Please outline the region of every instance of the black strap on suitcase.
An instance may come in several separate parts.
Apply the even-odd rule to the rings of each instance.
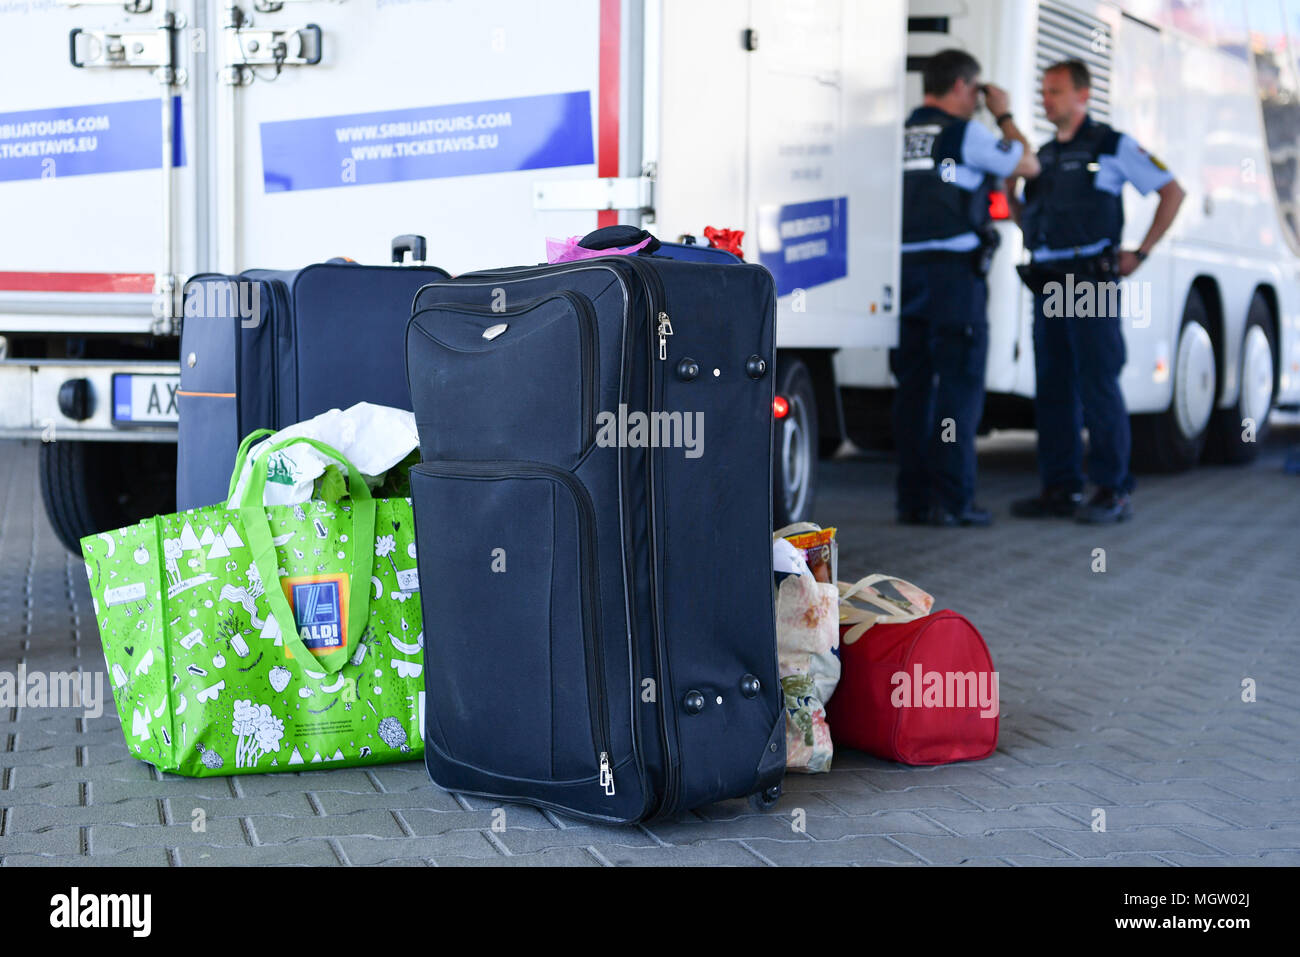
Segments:
[[[519,801],[605,822],[631,822],[748,794],[775,802],[785,764],[784,718],[775,639],[770,534],[775,289],[770,273],[757,265],[684,262],[653,256],[617,256],[464,275],[420,289],[407,332],[407,374],[425,460],[411,474],[425,622],[426,761],[433,780],[446,789]]]

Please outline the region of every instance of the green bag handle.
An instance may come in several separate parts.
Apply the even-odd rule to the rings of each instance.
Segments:
[[[233,496],[238,479],[243,469],[248,453],[255,442],[267,436],[274,435],[274,430],[267,428],[261,428],[249,433],[242,441],[239,447],[234,467],[228,485],[227,501]]]
[[[245,528],[255,564],[265,585],[264,593],[285,642],[305,668],[317,664],[329,674],[337,673],[351,657],[368,620],[375,528],[375,503],[362,475],[341,452],[322,442],[302,435],[275,443],[256,459],[251,477],[238,509]],[[262,499],[267,479],[268,461],[272,452],[297,443],[309,444],[346,467],[352,521],[351,542],[353,550],[348,599],[347,645],[321,657],[307,649],[300,636],[292,610],[280,584],[277,558],[270,525]]]

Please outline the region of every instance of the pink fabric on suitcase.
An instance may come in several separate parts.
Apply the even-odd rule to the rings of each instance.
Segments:
[[[565,240],[546,238],[548,263],[553,264],[614,255],[629,255],[635,253],[647,245],[654,238],[649,236],[641,242],[632,246],[619,248],[589,249],[578,244],[583,237],[573,236]]]

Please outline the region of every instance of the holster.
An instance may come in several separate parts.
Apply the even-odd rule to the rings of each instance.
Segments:
[[[982,278],[986,276],[990,270],[993,257],[1000,244],[1001,236],[992,226],[979,230],[979,244],[972,254],[972,265],[976,275]]]
[[[1073,274],[1076,282],[1105,281],[1118,278],[1118,259],[1114,251],[1108,250],[1095,256],[1084,258],[1064,260],[1052,260],[1041,263],[1034,262],[1018,265],[1016,270],[1025,286],[1036,295],[1043,295],[1045,286],[1051,282],[1064,283],[1066,275]]]

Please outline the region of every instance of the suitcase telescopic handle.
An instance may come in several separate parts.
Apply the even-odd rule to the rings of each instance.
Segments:
[[[426,260],[427,242],[425,236],[414,234],[404,234],[394,238],[391,245],[392,257],[392,262],[396,264],[403,263],[406,252],[411,252],[413,262],[422,263]]]

